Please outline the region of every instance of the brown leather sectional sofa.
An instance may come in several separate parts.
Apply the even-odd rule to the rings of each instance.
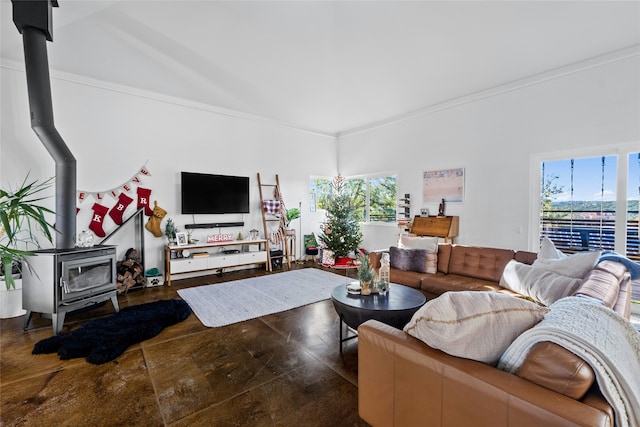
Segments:
[[[487,427],[508,426],[516,427],[537,426],[614,426],[614,412],[598,389],[593,371],[584,361],[567,350],[553,343],[543,342],[534,347],[515,376],[488,364],[449,355],[433,348],[402,331],[376,321],[371,320],[358,327],[358,357],[359,413],[361,418],[373,426],[461,426]],[[512,259],[531,264],[536,258],[536,253],[440,244],[438,256],[438,272],[434,274],[418,273],[391,269],[391,281],[420,289],[428,296],[434,297],[448,291],[459,290],[474,290],[507,291],[498,285],[505,266]],[[605,268],[597,272],[596,284],[608,279],[613,287],[617,286],[624,277]],[[624,315],[627,307],[616,305],[614,297],[605,304]],[[375,252],[370,255],[376,266],[381,253]],[[591,288],[584,291],[587,295],[594,296]]]
[[[524,251],[516,251],[508,249],[489,248],[447,244],[438,244],[437,270],[436,274],[423,273],[412,271],[399,270],[391,267],[390,274],[390,282],[420,289],[429,300],[449,291],[490,290],[509,292],[498,285],[506,264],[513,259],[530,265],[537,257],[536,253]],[[383,251],[370,252],[370,258],[375,269],[379,268]]]

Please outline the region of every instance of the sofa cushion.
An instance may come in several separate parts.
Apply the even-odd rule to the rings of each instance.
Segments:
[[[414,288],[420,289],[422,280],[426,274],[412,271],[405,271],[397,269],[392,268],[390,271],[390,282],[393,283],[400,284]]]
[[[423,275],[420,287],[422,290],[431,294],[440,295],[449,291],[478,291],[493,290],[492,285],[497,286],[497,284],[493,282],[455,274],[445,274],[438,272],[433,275]]]
[[[617,302],[620,289],[620,282],[622,281],[627,270],[623,264],[611,261],[603,261],[590,271],[582,285],[577,289],[575,294],[588,296],[599,300],[603,302],[606,307],[613,308]]]
[[[515,254],[514,259],[519,262],[530,265],[534,263],[537,258],[538,254],[534,252],[524,251],[516,251]]]
[[[517,376],[577,400],[581,399],[591,387],[595,380],[595,374],[591,368],[585,361],[568,350],[552,342],[540,342],[533,347],[516,373]]]
[[[548,310],[523,299],[499,293],[487,292],[464,291],[462,292],[448,292],[428,302],[416,312],[409,323],[405,326],[404,331],[421,340],[431,347],[441,350],[451,355],[479,361],[493,365],[497,363],[501,355],[516,337],[539,322]]]
[[[448,272],[452,274],[458,274],[480,279],[488,280],[497,283],[500,281],[504,268],[509,261],[513,259],[515,254],[513,250],[453,245],[450,259]]]
[[[587,276],[581,287],[576,291],[576,295],[583,295],[598,299],[604,303],[607,307],[611,308],[626,319],[629,320],[630,316],[631,294],[631,285],[630,274],[624,264],[615,261],[605,260],[599,263]]]
[[[437,270],[445,274],[449,274],[449,264],[451,255],[452,245],[448,243],[443,243],[438,245],[438,257]]]
[[[582,283],[581,279],[566,276],[542,268],[538,268],[533,265],[529,265],[511,260],[505,268],[499,283],[501,287],[505,288],[529,297],[542,304],[548,306],[561,298],[572,295],[575,293]]]

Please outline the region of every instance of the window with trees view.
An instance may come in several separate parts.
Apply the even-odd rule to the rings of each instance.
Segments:
[[[355,211],[356,218],[361,222],[396,222],[397,192],[397,176],[393,175],[345,178],[345,192],[350,195],[350,199]],[[325,209],[327,199],[331,193],[332,178],[320,178],[316,177],[310,179],[310,188],[316,199],[316,208]]]

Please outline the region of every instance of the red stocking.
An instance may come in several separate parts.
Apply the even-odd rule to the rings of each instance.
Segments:
[[[153,211],[150,205],[150,199],[151,189],[142,188],[141,186],[137,188],[138,199],[137,208],[139,209],[144,207],[144,212],[146,216],[153,216]]]
[[[99,204],[95,202],[92,208],[94,211],[93,217],[88,228],[92,231],[99,237],[104,237],[107,235],[103,229],[103,224],[105,216],[108,211],[107,207]]]
[[[121,192],[118,197],[118,201],[116,205],[109,211],[109,215],[114,221],[117,225],[121,225],[123,222],[123,214],[126,209],[133,199]]]

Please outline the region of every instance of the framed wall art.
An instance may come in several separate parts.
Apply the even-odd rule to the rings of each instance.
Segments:
[[[465,173],[464,168],[456,168],[454,169],[447,169],[423,172],[423,203],[440,203],[443,199],[447,202],[464,202],[464,189]]]

